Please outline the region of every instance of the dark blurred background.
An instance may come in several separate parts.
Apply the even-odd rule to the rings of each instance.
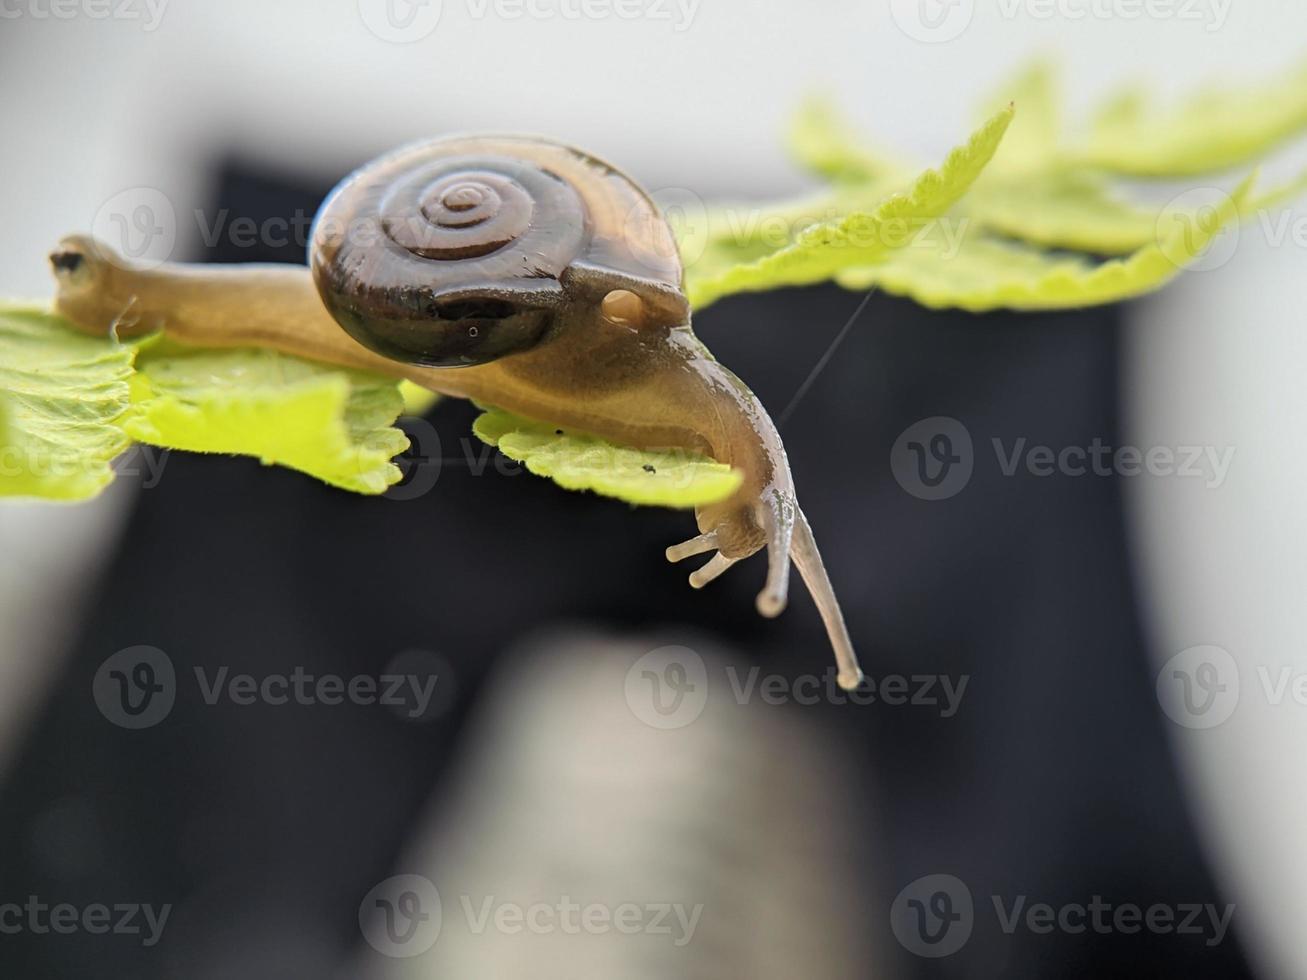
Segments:
[[[826,634],[803,589],[776,622],[754,614],[760,558],[696,593],[661,551],[694,532],[690,516],[565,492],[493,457],[469,435],[474,408],[449,399],[404,424],[413,439],[404,483],[382,500],[354,496],[257,461],[169,454],[156,486],[124,479],[89,518],[37,507],[6,523],[10,699],[0,780],[0,901],[169,906],[161,938],[0,930],[0,975],[16,977],[1082,977],[1302,976],[1244,878],[1231,874],[1230,826],[1213,816],[1212,770],[1194,774],[1192,733],[1167,721],[1153,692],[1159,663],[1174,653],[1166,567],[1202,559],[1139,528],[1162,503],[1115,478],[1004,476],[990,444],[1121,445],[1159,427],[1137,385],[1141,364],[1165,361],[1176,313],[1149,305],[1054,315],[960,315],[874,294],[846,333],[862,296],[827,286],[731,299],[695,320],[698,334],[779,416],[798,488],[872,682],[904,677],[909,696],[929,677],[931,703],[843,703],[825,687],[812,705],[735,696],[740,677],[829,678]],[[264,116],[248,113],[262,78],[275,88],[291,65],[315,65],[333,91],[386,66],[372,49],[355,64],[336,34],[305,55],[317,15],[278,12],[247,47],[230,23],[210,37],[235,76],[229,105],[187,73],[176,80],[177,126],[137,124],[154,161],[119,183],[157,186],[206,214],[303,223],[340,175],[395,140],[463,128],[547,130],[552,120],[645,180],[686,183],[710,195],[733,186],[707,146],[630,136],[629,127],[662,128],[657,96],[628,119],[564,68],[542,78],[538,51],[491,86],[550,89],[540,125],[521,125],[527,107],[477,116],[459,102],[481,77],[460,75],[410,98],[452,102],[403,134],[391,107],[376,120],[279,89]],[[703,905],[697,936],[680,947],[654,936],[526,935],[467,927],[463,898],[523,903],[542,897]],[[433,677],[435,695],[419,714],[411,706],[206,703],[194,672]],[[963,493],[935,502],[908,494],[891,471],[891,447],[909,425],[943,415],[963,423],[976,446],[976,468]],[[26,19],[0,28],[0,59],[23,84],[6,107],[15,126],[43,106],[100,98],[82,74],[33,70],[34,51],[65,26],[69,57],[88,56],[87,27]],[[110,723],[91,695],[107,657],[142,644],[165,652],[177,675],[175,705],[160,723],[136,731]],[[422,956],[385,956],[359,911],[397,875],[421,875],[441,890],[444,930]],[[1003,928],[1013,908],[1101,903],[1111,907],[1234,906],[1229,932],[1215,936],[1205,908],[1188,934],[1152,929]],[[632,700],[631,678],[650,651],[689,649],[711,692],[699,718],[664,730]],[[108,85],[121,98],[174,85],[164,70],[203,45],[179,3]],[[303,242],[206,242],[191,229],[180,234],[176,257],[215,262],[303,262]],[[958,911],[970,899],[962,945],[939,956],[903,931],[905,902]],[[759,114],[734,123],[733,150],[766,161],[741,178],[748,193],[790,191]],[[982,21],[955,49],[874,35],[914,72],[970,57],[995,28]],[[1066,57],[1090,79],[1135,69],[1098,23]],[[958,127],[915,121],[903,90],[876,109],[925,153],[952,140]],[[525,37],[492,20],[438,30],[441,45],[528,47]],[[693,89],[694,67],[670,33],[638,58]],[[762,50],[787,24],[764,24],[740,11],[738,41]],[[836,4],[807,37],[832,37],[867,25]],[[967,101],[952,81],[922,93],[922,106]],[[1165,34],[1199,64],[1213,41]],[[1270,758],[1207,743],[1228,766]],[[839,345],[804,396],[791,402],[837,339]],[[396,71],[432,47],[397,47]],[[185,160],[187,191],[159,176]],[[316,128],[319,151],[282,144]],[[150,62],[171,27],[186,39]],[[14,171],[42,166],[39,141]],[[594,115],[555,104],[592,97]],[[6,241],[38,257],[47,242]],[[60,231],[91,224],[83,206]],[[267,37],[294,26],[281,54]],[[1268,19],[1230,29],[1268,32]],[[962,694],[946,711],[943,684]],[[1191,424],[1190,441],[1218,438]]]

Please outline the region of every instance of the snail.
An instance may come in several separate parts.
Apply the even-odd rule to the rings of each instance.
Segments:
[[[429,389],[642,449],[678,449],[703,454],[742,471],[743,484],[729,500],[696,509],[698,535],[665,551],[669,562],[714,553],[689,579],[699,589],[740,561],[765,548],[769,565],[756,607],[764,616],[777,616],[786,606],[791,558],[815,599],[835,652],[841,686],[855,688],[862,677],[845,623],[807,520],[797,503],[784,447],[769,416],[749,389],[713,357],[693,333],[675,241],[655,202],[628,176],[587,152],[538,138],[469,136],[428,141],[398,149],[357,170],[335,188],[317,214],[310,235],[309,266],[164,264],[146,268],[87,235],[65,237],[49,257],[57,282],[56,309],[83,332],[128,338],[160,330],[177,342],[207,347],[262,346],[301,357],[409,380]]]

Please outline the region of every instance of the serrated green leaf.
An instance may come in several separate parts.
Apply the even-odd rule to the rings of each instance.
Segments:
[[[1269,84],[1241,90],[1207,89],[1174,110],[1153,111],[1146,91],[1138,88],[1124,92],[1109,102],[1099,114],[1082,156],[1087,163],[1116,173],[1144,177],[1180,177],[1227,170],[1258,158],[1307,127],[1307,65]]]
[[[882,264],[842,273],[838,281],[849,289],[865,290],[875,285],[893,294],[907,296],[931,308],[955,307],[978,313],[997,309],[1042,310],[1073,308],[1123,301],[1156,290],[1201,256],[1228,224],[1236,220],[1251,196],[1251,177],[1217,207],[1191,214],[1177,213],[1159,225],[1157,240],[1128,257],[1095,264],[1079,257],[1064,257],[979,235],[968,236],[960,244],[934,239],[920,247],[895,251]]]
[[[137,441],[172,449],[257,456],[263,463],[287,466],[341,488],[367,494],[380,494],[403,476],[391,459],[406,448],[409,440],[392,424],[404,406],[395,382],[372,375],[316,364],[267,350],[244,349],[217,351],[157,347],[141,352],[132,382],[132,410],[123,427]]]
[[[685,452],[657,452],[618,447],[594,435],[560,430],[551,425],[527,420],[490,407],[473,423],[476,436],[512,459],[524,463],[530,472],[550,479],[568,490],[588,490],[635,504],[676,508],[690,508],[723,501],[738,489],[743,475],[724,464]]]
[[[992,162],[952,213],[972,227],[1048,248],[1081,251],[1096,255],[1128,255],[1152,243],[1163,204],[1128,199],[1111,184],[1110,174],[1092,160],[1058,145],[1061,128],[1056,72],[1041,61],[1000,84],[985,104],[988,110],[1014,101],[1018,112]],[[1307,128],[1307,117],[1292,107],[1307,100],[1307,72],[1305,68],[1291,96],[1251,93],[1207,96],[1192,103],[1186,125],[1192,136],[1222,147],[1243,146],[1229,159],[1245,159],[1269,148],[1277,139]],[[819,106],[795,124],[798,131],[814,130],[817,149],[803,158],[820,171],[857,174],[858,148],[863,145],[856,135],[838,130],[844,125],[835,111]],[[1105,118],[1131,127],[1122,138],[1134,154],[1153,154],[1151,128],[1158,121],[1145,116],[1139,94],[1116,102]],[[721,277],[733,258],[738,262],[756,261],[758,255],[716,247],[702,271],[705,276]],[[1199,152],[1196,165],[1175,163],[1167,173],[1155,168],[1154,176],[1186,173],[1210,168],[1214,161]],[[1280,122],[1268,128],[1264,111],[1254,119],[1243,110],[1258,99],[1276,104],[1270,111]],[[1301,189],[1292,185],[1279,191],[1279,199],[1250,203],[1250,211],[1268,208]],[[1247,135],[1254,131],[1262,136],[1278,131],[1279,138],[1248,141]],[[847,194],[857,185],[846,179],[834,197]],[[1208,119],[1213,100],[1226,107]],[[1178,141],[1177,129],[1162,140]],[[1226,128],[1236,127],[1227,142]]]
[[[959,206],[959,214],[1000,234],[1050,248],[1079,250],[1102,255],[1125,255],[1153,241],[1159,209],[1135,205],[1117,196],[1104,176],[1065,159],[1059,146],[1061,123],[1056,71],[1047,62],[1037,62],[1000,84],[984,106],[988,113],[993,106],[1014,102],[1018,112],[992,163]]]
[[[965,193],[991,159],[1013,117],[1010,106],[996,114],[963,145],[952,152],[938,171],[930,169],[917,178],[907,193],[891,196],[872,211],[859,211],[803,231],[793,243],[751,263],[739,265],[711,276],[687,275],[686,291],[696,309],[732,293],[814,283],[832,278],[844,270],[883,260],[886,254],[902,248],[914,239],[913,230],[944,213]]]
[[[96,495],[113,480],[112,461],[129,443],[118,422],[129,407],[129,385],[135,348],[130,345],[84,337],[48,310],[32,307],[0,306],[0,400],[5,420],[0,438],[0,496],[26,496],[65,501],[85,500]]]
[[[1061,107],[1056,73],[1052,65],[1043,61],[1036,61],[999,85],[982,107],[982,116],[987,118],[1007,105],[1016,105],[1016,114],[992,163],[981,183],[992,177],[1022,175],[1046,170],[1056,160],[1061,130]]]

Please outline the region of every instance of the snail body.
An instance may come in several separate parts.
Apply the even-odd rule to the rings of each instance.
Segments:
[[[134,266],[98,241],[77,235],[64,239],[52,255],[59,311],[86,332],[130,336],[161,330],[176,341],[209,347],[262,346],[304,357],[404,378],[442,394],[467,398],[638,448],[681,449],[706,454],[743,472],[742,486],[728,501],[697,509],[698,536],[666,550],[669,560],[716,552],[689,580],[700,588],[738,561],[766,548],[769,572],[757,606],[764,615],[777,615],[786,605],[791,557],[814,595],[836,653],[841,685],[855,687],[861,677],[844,622],[805,518],[797,504],[783,445],[769,417],[752,392],[710,354],[693,333],[674,240],[656,205],[634,181],[600,159],[568,146],[528,137],[459,137],[406,146],[357,170],[330,194],[313,223],[308,269],[284,266]]]

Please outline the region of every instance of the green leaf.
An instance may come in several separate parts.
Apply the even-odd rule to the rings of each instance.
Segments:
[[[440,398],[439,394],[407,380],[400,380],[399,389],[403,404],[403,415],[419,417],[425,415]]]
[[[1120,94],[1101,110],[1082,156],[1087,163],[1116,173],[1146,177],[1177,177],[1227,170],[1260,157],[1307,127],[1307,64],[1270,83],[1243,90],[1207,89],[1175,110],[1152,111],[1146,91],[1137,88]]]
[[[974,182],[994,154],[1012,118],[1011,106],[996,114],[963,145],[952,152],[938,171],[928,170],[917,179],[906,193],[892,196],[872,211],[857,211],[835,221],[820,224],[803,231],[794,242],[752,263],[742,264],[711,276],[687,275],[686,289],[693,307],[702,307],[727,294],[814,283],[832,278],[844,270],[880,260],[915,240],[914,232],[949,209]]]
[[[982,113],[985,119],[1009,105],[1016,106],[1016,115],[985,177],[977,185],[987,182],[990,177],[1021,175],[1046,170],[1056,159],[1061,129],[1059,92],[1056,73],[1052,65],[1043,61],[1036,61],[999,85],[983,106]]]
[[[806,169],[831,181],[863,184],[890,176],[901,176],[903,169],[882,157],[859,139],[854,128],[829,99],[813,96],[804,101],[799,110],[792,118],[787,137],[787,144],[792,156]]]
[[[113,480],[111,461],[129,445],[118,421],[129,408],[129,385],[135,348],[131,345],[85,337],[49,311],[34,307],[0,306],[0,408],[5,420],[0,432],[0,496],[23,496],[69,501],[92,498]]]
[[[1125,255],[1154,240],[1159,209],[1134,205],[1119,198],[1098,174],[1061,169],[1018,178],[982,179],[960,206],[963,213],[979,224],[1001,234],[1046,247],[1077,250],[1102,255]]]
[[[302,471],[336,487],[367,494],[380,494],[403,476],[391,459],[406,448],[409,440],[392,424],[404,406],[396,383],[373,375],[316,364],[267,350],[245,349],[213,351],[160,346],[142,351],[132,383],[132,412],[125,424],[126,433],[140,442],[180,450],[257,456],[264,464],[278,464]]]
[[[524,463],[530,472],[550,479],[568,490],[588,490],[635,504],[676,508],[690,508],[723,501],[738,489],[743,475],[725,464],[680,451],[666,452],[646,451],[616,446],[598,437],[578,432],[564,432],[551,425],[527,420],[490,407],[474,422],[473,431],[479,438],[512,459]]]
[[[1043,246],[1110,255],[1127,254],[1153,241],[1159,209],[1132,205],[1116,195],[1103,175],[1070,162],[1060,151],[1060,103],[1056,74],[1049,63],[1037,62],[999,85],[985,105],[1015,103],[1018,112],[992,163],[958,207],[961,215],[997,233]]]
[[[1061,127],[1057,78],[1051,65],[1039,61],[999,85],[985,104],[988,110],[1014,102],[1018,111],[991,163],[952,213],[972,231],[983,230],[1048,248],[1081,251],[1097,255],[1129,255],[1154,242],[1163,204],[1129,200],[1114,187],[1104,166],[1112,161],[1069,151],[1059,145]],[[1189,110],[1168,122],[1145,115],[1140,94],[1116,101],[1106,113],[1099,127],[1123,127],[1118,138],[1134,157],[1155,157],[1150,176],[1184,174],[1255,156],[1279,140],[1307,128],[1307,114],[1294,107],[1307,104],[1307,71],[1307,66],[1287,82],[1295,86],[1287,99],[1283,92],[1209,94],[1192,102]],[[832,108],[817,102],[808,104],[793,129],[802,136],[797,153],[808,166],[840,182],[825,205],[849,207],[852,192],[884,191],[891,169],[861,164],[875,159]],[[715,242],[698,274],[710,279],[723,278],[732,263],[755,262],[762,254],[756,246],[732,251]],[[1278,198],[1248,204],[1249,211],[1269,208],[1301,191],[1302,183],[1280,189]],[[1225,153],[1233,146],[1240,147],[1233,155],[1214,160],[1194,139]],[[1159,143],[1152,138],[1154,125],[1166,130]],[[858,174],[876,174],[858,184]],[[1132,174],[1139,166],[1120,167]]]
[[[960,244],[933,239],[925,246],[897,251],[881,264],[842,273],[837,281],[849,289],[864,290],[876,286],[896,295],[908,296],[931,308],[957,307],[977,313],[996,309],[1041,310],[1072,308],[1123,301],[1152,291],[1168,282],[1205,252],[1226,225],[1236,220],[1251,196],[1251,177],[1217,207],[1190,214],[1178,213],[1159,223],[1157,240],[1126,258],[1095,264],[1079,257],[1062,257],[980,235],[967,236]]]

